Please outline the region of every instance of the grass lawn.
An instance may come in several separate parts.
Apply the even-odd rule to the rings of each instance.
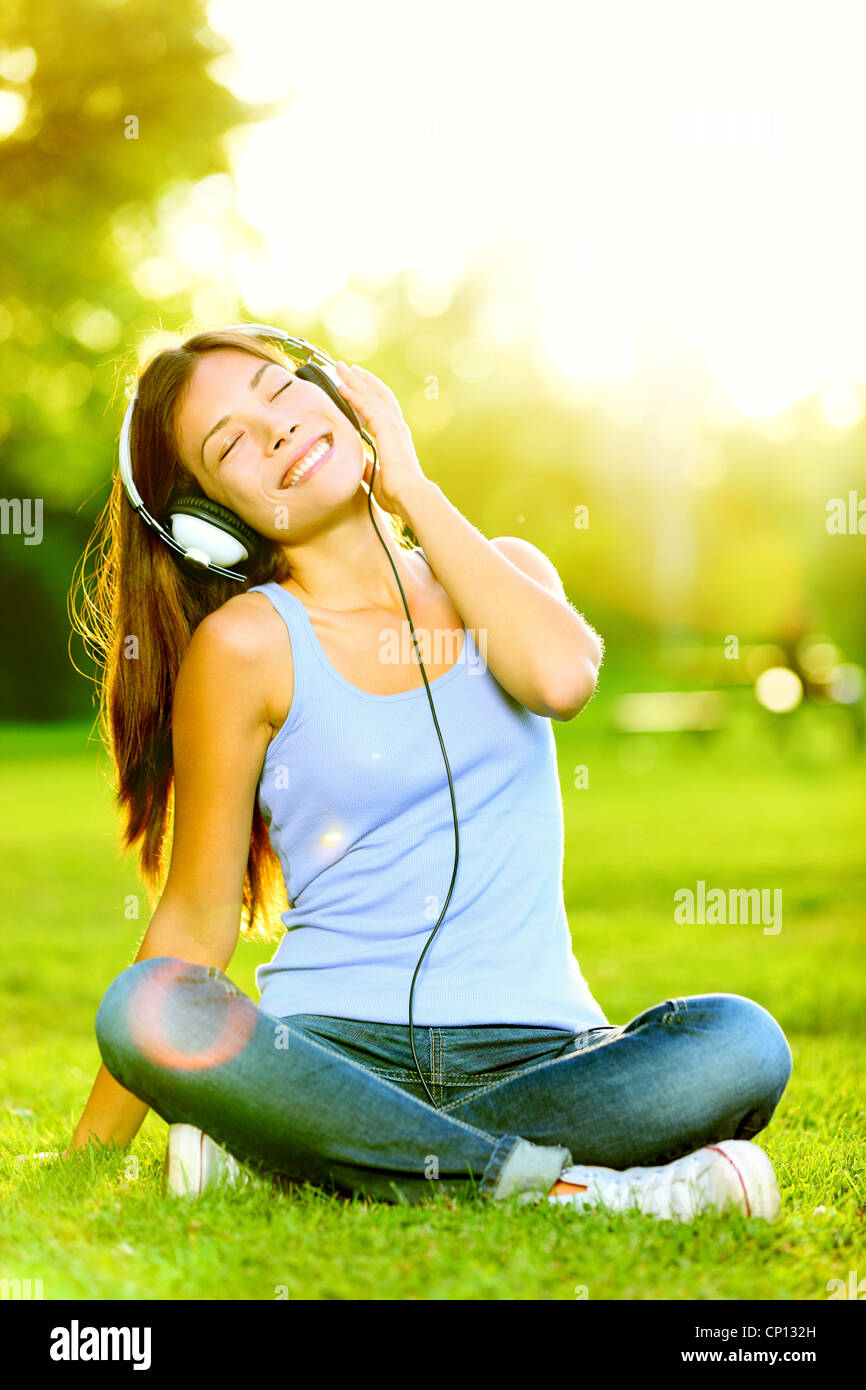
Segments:
[[[611,1021],[621,1022],[667,997],[719,990],[747,994],[771,1010],[786,1032],[795,1058],[793,1078],[770,1127],[757,1138],[777,1166],[784,1216],[774,1227],[736,1216],[707,1216],[682,1227],[640,1218],[439,1198],[426,1207],[396,1207],[327,1197],[311,1189],[293,1196],[260,1183],[245,1190],[208,1192],[197,1203],[165,1200],[158,1187],[168,1128],[152,1111],[127,1153],[82,1153],[64,1165],[18,1165],[13,1156],[68,1144],[100,1061],[92,1020],[107,985],[134,957],[149,914],[131,859],[120,859],[105,763],[80,726],[0,731],[4,773],[0,818],[5,908],[0,965],[4,1044],[0,1072],[0,1276],[42,1279],[45,1299],[565,1299],[584,1288],[589,1299],[827,1299],[827,1280],[865,1274],[863,1150],[863,936],[866,827],[863,763],[822,742],[817,724],[784,750],[750,727],[704,748],[679,740],[627,746],[599,725],[592,708],[570,725],[555,725],[566,816],[565,896],[580,966]],[[708,886],[783,889],[782,931],[765,935],[760,925],[676,925],[672,894],[701,880]],[[275,949],[241,942],[227,973],[255,1000],[254,968]],[[588,768],[589,787],[573,787],[577,765]],[[141,920],[125,915],[134,894],[140,894]]]

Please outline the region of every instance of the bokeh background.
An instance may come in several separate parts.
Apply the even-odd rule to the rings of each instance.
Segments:
[[[604,637],[607,653],[595,699],[574,723],[555,726],[566,813],[565,896],[581,966],[609,1017],[621,1021],[663,997],[721,988],[751,994],[775,1013],[792,1039],[797,1085],[775,1141],[792,1171],[820,1133],[829,1147],[863,1128],[852,1080],[863,1031],[864,664],[866,660],[866,197],[863,179],[866,13],[858,3],[537,2],[529,9],[506,3],[276,5],[254,0],[39,0],[0,0],[0,496],[43,501],[42,543],[27,546],[8,507],[0,542],[0,745],[6,768],[1,816],[7,922],[2,970],[9,1048],[0,1079],[13,1148],[78,1119],[97,1061],[91,1017],[109,979],[133,959],[148,916],[131,857],[121,858],[105,761],[89,732],[96,712],[85,652],[71,639],[66,600],[75,565],[108,492],[129,372],[182,329],[251,320],[273,322],[379,374],[400,399],[425,470],[485,536],[523,535],[552,558],[574,603]],[[747,924],[687,928],[672,922],[673,892],[703,879],[711,886],[782,889],[785,921],[778,935]],[[49,1061],[45,1042],[62,1003],[70,1031],[63,1075]],[[854,1239],[853,1148],[834,1197],[849,1214],[835,1225]],[[252,968],[271,952],[243,941],[231,970],[253,998]],[[746,1297],[773,1297],[756,1263]],[[806,1298],[816,1278],[802,1267],[788,1284]],[[195,1270],[178,1296],[210,1296]]]
[[[277,323],[384,377],[400,398],[426,470],[485,534],[523,534],[554,559],[574,600],[607,638],[606,686],[751,688],[766,666],[790,666],[831,727],[856,729],[833,705],[859,706],[866,636],[866,540],[847,523],[866,520],[864,203],[860,168],[866,108],[857,65],[866,23],[860,7],[567,5],[541,0],[530,25],[508,10],[446,2],[435,13],[394,3],[326,8],[189,0],[82,0],[73,22],[60,0],[29,7],[4,0],[0,96],[2,496],[43,499],[43,544],[28,545],[4,522],[2,633],[0,716],[48,721],[88,714],[91,694],[68,660],[65,598],[74,562],[107,495],[128,372],[180,327],[254,319]],[[832,499],[844,503],[846,532],[830,532]],[[769,695],[783,705],[803,692],[783,684]]]

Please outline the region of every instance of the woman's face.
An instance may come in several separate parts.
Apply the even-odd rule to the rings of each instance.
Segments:
[[[291,369],[237,349],[227,348],[206,353],[199,361],[176,414],[175,431],[181,458],[208,497],[235,512],[263,536],[275,541],[298,540],[328,514],[355,495],[364,476],[365,456],[361,437],[345,415],[321,387],[298,378]],[[295,483],[299,458],[317,447],[326,451]]]

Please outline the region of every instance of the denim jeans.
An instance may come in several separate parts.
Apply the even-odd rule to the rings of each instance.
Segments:
[[[767,1125],[790,1077],[793,1058],[783,1031],[763,1006],[733,993],[702,994],[662,1001],[626,1023],[576,1032],[555,1028],[503,1025],[415,1028],[416,1052],[437,1107],[430,1105],[413,1066],[408,1026],[301,1014],[278,1018],[261,1010],[217,968],[160,956],[135,963],[113,980],[100,1002],[94,1025],[104,1065],[122,1085],[148,1103],[166,1122],[196,1125],[258,1173],[393,1202],[419,1202],[435,1191],[476,1191],[496,1198],[547,1191],[570,1162],[618,1168],[666,1163],[713,1141],[751,1138]]]

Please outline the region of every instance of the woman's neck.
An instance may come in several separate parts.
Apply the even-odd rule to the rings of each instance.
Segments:
[[[409,558],[410,553],[398,543],[386,513],[373,501],[373,513],[382,541],[370,521],[367,492],[361,488],[358,495],[361,505],[354,505],[350,514],[302,543],[284,547],[292,575],[283,585],[310,607],[349,612],[364,609],[377,609],[401,614],[404,610],[391,565],[383,547],[383,540],[395,564],[408,601],[410,588],[417,586],[417,570]]]

